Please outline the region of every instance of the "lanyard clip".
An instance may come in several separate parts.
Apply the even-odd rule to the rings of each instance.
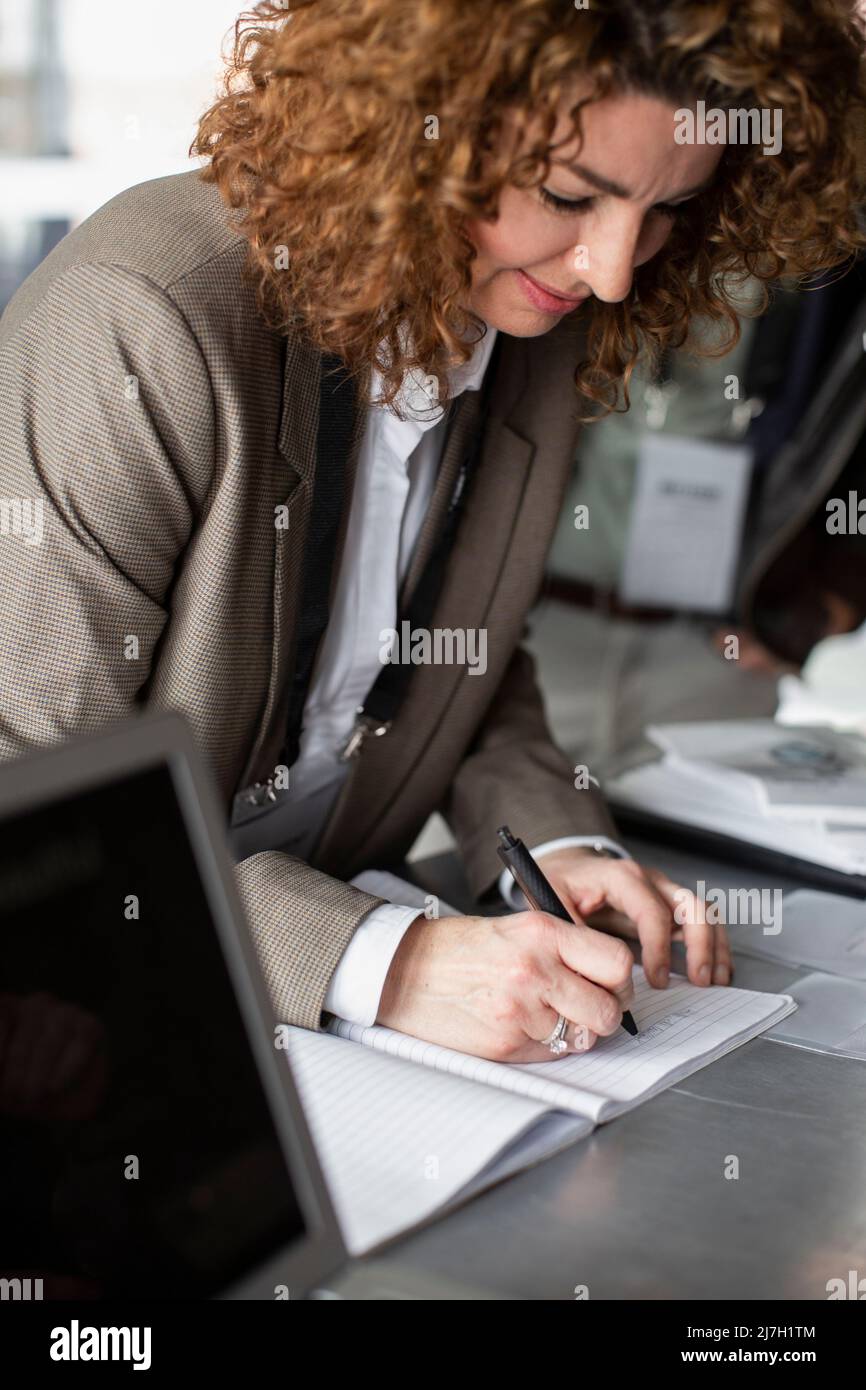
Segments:
[[[232,827],[242,824],[266,810],[278,800],[278,793],[272,777],[265,782],[257,782],[237,793],[234,798],[231,822]]]
[[[351,733],[345,745],[339,755],[339,762],[346,762],[356,757],[360,751],[364,740],[369,736],[380,737],[387,733],[391,726],[391,721],[380,721],[363,712],[363,707],[358,707],[356,719]]]

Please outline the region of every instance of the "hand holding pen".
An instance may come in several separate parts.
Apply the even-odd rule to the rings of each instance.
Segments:
[[[574,920],[556,894],[523,842],[513,836],[507,826],[503,826],[497,832],[500,843],[497,851],[500,858],[507,867],[532,908],[569,922]],[[567,1033],[569,1021],[560,1013],[556,1025],[549,1037],[542,1040],[554,1054],[560,1054],[568,1050]],[[630,1011],[624,1010],[621,1025],[630,1036],[637,1036],[638,1030]]]
[[[430,918],[421,913],[409,923],[392,958],[379,1001],[376,1023],[458,1051],[504,1063],[553,1063],[556,1055],[545,1040],[560,1017],[577,1026],[568,1029],[568,1051],[590,1050],[600,1038],[617,1034],[634,993],[632,978],[634,959],[626,943],[610,934],[529,908],[496,916],[457,914]]]

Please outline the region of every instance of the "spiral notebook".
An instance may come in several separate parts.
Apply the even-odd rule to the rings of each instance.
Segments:
[[[349,1250],[359,1255],[424,1222],[508,1176],[538,1162],[778,1023],[797,1007],[789,996],[713,987],[702,989],[673,974],[668,990],[653,990],[636,966],[633,1014],[640,1032],[634,1039],[621,1030],[586,1053],[528,1065],[497,1064],[377,1026],[364,1027],[335,1019],[326,1033],[289,1028],[287,1052]],[[366,873],[354,882],[389,900],[423,908],[423,893],[393,876]]]

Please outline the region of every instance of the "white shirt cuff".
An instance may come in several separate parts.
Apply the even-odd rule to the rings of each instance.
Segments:
[[[384,903],[370,912],[358,926],[331,979],[323,1005],[324,1010],[350,1022],[369,1027],[375,1023],[383,988],[390,964],[406,930],[413,921],[424,914],[419,908]]]
[[[631,858],[630,854],[620,845],[608,837],[597,835],[563,837],[545,842],[529,851],[537,859],[543,855],[557,849],[583,845],[596,845],[609,850],[621,858]],[[500,876],[498,884],[500,895],[507,904],[518,911],[528,910],[528,903],[523,893],[517,886],[509,870],[505,868]]]

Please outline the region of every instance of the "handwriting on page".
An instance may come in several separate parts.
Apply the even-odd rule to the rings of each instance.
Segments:
[[[697,1012],[692,1008],[687,1007],[672,1012],[657,1020],[647,1028],[642,1028],[633,1041],[642,1044],[653,1041],[676,1025],[678,1021],[689,1018]]]

